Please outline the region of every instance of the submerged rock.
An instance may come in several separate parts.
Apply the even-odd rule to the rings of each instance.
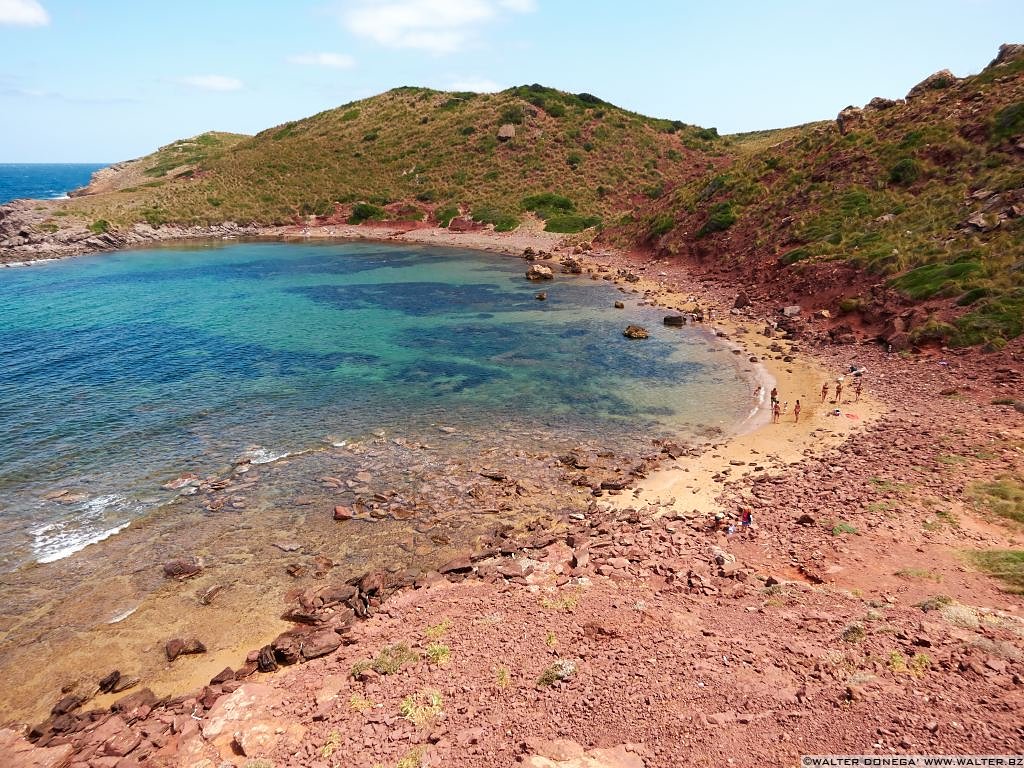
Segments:
[[[182,639],[176,638],[167,642],[165,646],[165,651],[168,661],[172,662],[181,655],[200,654],[205,653],[207,649],[203,643],[195,638]]]
[[[649,338],[649,333],[647,329],[641,326],[635,325],[629,325],[623,332],[624,336],[631,339],[644,339]]]

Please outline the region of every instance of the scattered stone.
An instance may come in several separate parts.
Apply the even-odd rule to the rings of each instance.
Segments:
[[[681,327],[686,325],[686,317],[680,314],[678,315],[668,315],[663,318],[663,324],[667,326],[676,327]]]
[[[354,515],[353,511],[350,507],[339,505],[334,507],[333,520],[344,521],[353,519]]]
[[[182,580],[195,576],[202,571],[202,563],[196,558],[182,558],[169,561],[163,565],[163,572],[166,577]]]
[[[624,302],[620,301],[615,301],[614,304],[614,308],[619,309],[623,309],[626,307],[625,306]]]
[[[649,332],[643,327],[636,325],[629,325],[623,332],[624,336],[631,339],[645,339],[649,338]]]
[[[165,646],[165,651],[168,661],[172,662],[181,655],[201,654],[206,652],[207,650],[204,644],[196,638],[189,638],[187,639],[173,639],[168,641]]]

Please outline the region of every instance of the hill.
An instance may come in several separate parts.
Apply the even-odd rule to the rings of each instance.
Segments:
[[[930,342],[997,347],[1024,331],[1024,46],[1006,45],[980,74],[959,79],[946,70],[932,75],[898,101],[876,98],[863,108],[848,107],[831,123],[725,138],[721,145],[732,159],[622,219],[608,236],[619,244],[644,245],[663,255],[686,258],[717,271],[741,276],[752,295],[813,299],[846,315],[835,336],[862,325],[874,326],[897,347]]]
[[[445,223],[460,207],[501,230],[514,228],[528,208],[546,218],[551,231],[577,231],[702,172],[713,160],[717,132],[628,112],[589,94],[570,94],[533,84],[493,94],[453,93],[406,87],[269,129],[249,138],[213,133],[175,144],[131,165],[147,178],[107,185],[67,206],[65,214],[89,221],[103,219],[116,229],[140,221],[189,225],[226,221],[263,224],[293,223],[311,217],[414,220],[428,217]]]

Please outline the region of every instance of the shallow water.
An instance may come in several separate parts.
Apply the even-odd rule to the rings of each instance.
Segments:
[[[175,494],[160,487],[184,471],[206,473],[246,455],[257,462],[383,430],[416,439],[447,423],[472,432],[506,424],[537,424],[576,437],[597,437],[626,447],[657,432],[728,428],[745,414],[747,386],[730,355],[714,354],[703,332],[662,328],[661,313],[650,308],[609,309],[617,292],[604,281],[562,278],[544,286],[550,298],[539,303],[521,261],[460,250],[393,245],[244,243],[156,249],[81,258],[0,272],[0,344],[4,385],[0,390],[0,569],[9,570],[32,560],[49,563],[110,535]],[[652,338],[638,343],[620,335],[629,321],[652,328]]]

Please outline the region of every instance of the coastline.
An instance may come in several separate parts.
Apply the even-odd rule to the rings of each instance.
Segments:
[[[728,288],[697,288],[684,271],[676,270],[669,280],[646,278],[630,283],[619,277],[620,290],[640,301],[653,302],[670,310],[687,310],[696,300],[703,308],[717,307],[718,317],[706,326],[722,331],[747,354],[757,356],[767,375],[777,382],[783,400],[800,398],[805,405],[800,425],[792,424],[790,411],[780,425],[762,424],[682,459],[682,466],[663,467],[638,481],[636,490],[604,497],[599,506],[617,521],[615,531],[625,525],[614,515],[647,508],[643,518],[668,530],[679,524],[700,532],[715,509],[734,513],[740,500],[757,506],[756,525],[768,524],[768,532],[779,523],[763,516],[764,502],[749,493],[749,482],[760,476],[775,477],[812,465],[864,438],[892,414],[892,370],[899,360],[877,361],[877,351],[871,351],[866,396],[838,418],[827,415],[818,395],[822,382],[845,370],[839,360],[844,350],[799,347],[783,355],[769,348],[778,341],[759,334],[766,313],[729,314]],[[376,643],[392,642],[410,633],[409,627],[397,619],[406,606],[418,614],[438,608],[431,601],[449,600],[449,611],[462,616],[491,586],[449,585],[443,580],[428,588],[399,592],[394,607],[378,613],[372,621],[352,631],[364,645],[373,636]],[[357,239],[411,242],[472,248],[462,234],[360,227]],[[583,587],[594,600],[601,601],[606,583],[627,594],[638,589],[651,599],[630,555],[629,565],[594,574],[594,587]],[[195,689],[222,663],[232,665],[231,655],[245,651],[240,645],[229,654],[200,657],[195,665],[165,692]],[[519,255],[525,247],[555,250],[562,238],[527,236],[492,241],[486,250]],[[637,272],[642,270],[626,254],[601,251],[580,254],[589,266],[600,263]],[[716,545],[730,548],[750,564],[748,570],[763,571],[768,565],[753,555],[754,543],[744,539],[730,543],[718,537]],[[260,684],[287,688],[312,673],[312,663],[275,676],[259,676]],[[572,568],[544,570],[545,578],[531,584],[548,590],[562,578],[548,579],[553,573],[572,574]],[[807,563],[801,563],[782,584],[806,584]],[[287,239],[305,237],[287,228],[264,236]],[[332,227],[330,233],[313,233],[310,237],[350,239]],[[978,590],[975,582],[966,582],[988,600],[996,600],[994,589]],[[218,696],[229,700],[239,688],[222,687]],[[348,681],[333,696],[332,701],[354,689]],[[507,589],[483,600],[507,601]],[[542,562],[558,560],[545,548],[539,557]],[[108,696],[91,702],[106,707],[117,696]],[[333,662],[334,675],[342,675],[344,662]],[[841,580],[858,578],[848,572],[835,577]],[[995,540],[1000,534],[987,529],[984,535]],[[512,591],[518,590],[519,577],[512,577]],[[848,411],[859,417],[855,420],[844,416]],[[524,552],[521,557],[530,559],[538,556]],[[527,620],[529,605],[519,620]],[[876,381],[882,390],[875,396]],[[527,575],[521,583],[532,583]],[[1004,606],[1015,607],[1011,599]]]

